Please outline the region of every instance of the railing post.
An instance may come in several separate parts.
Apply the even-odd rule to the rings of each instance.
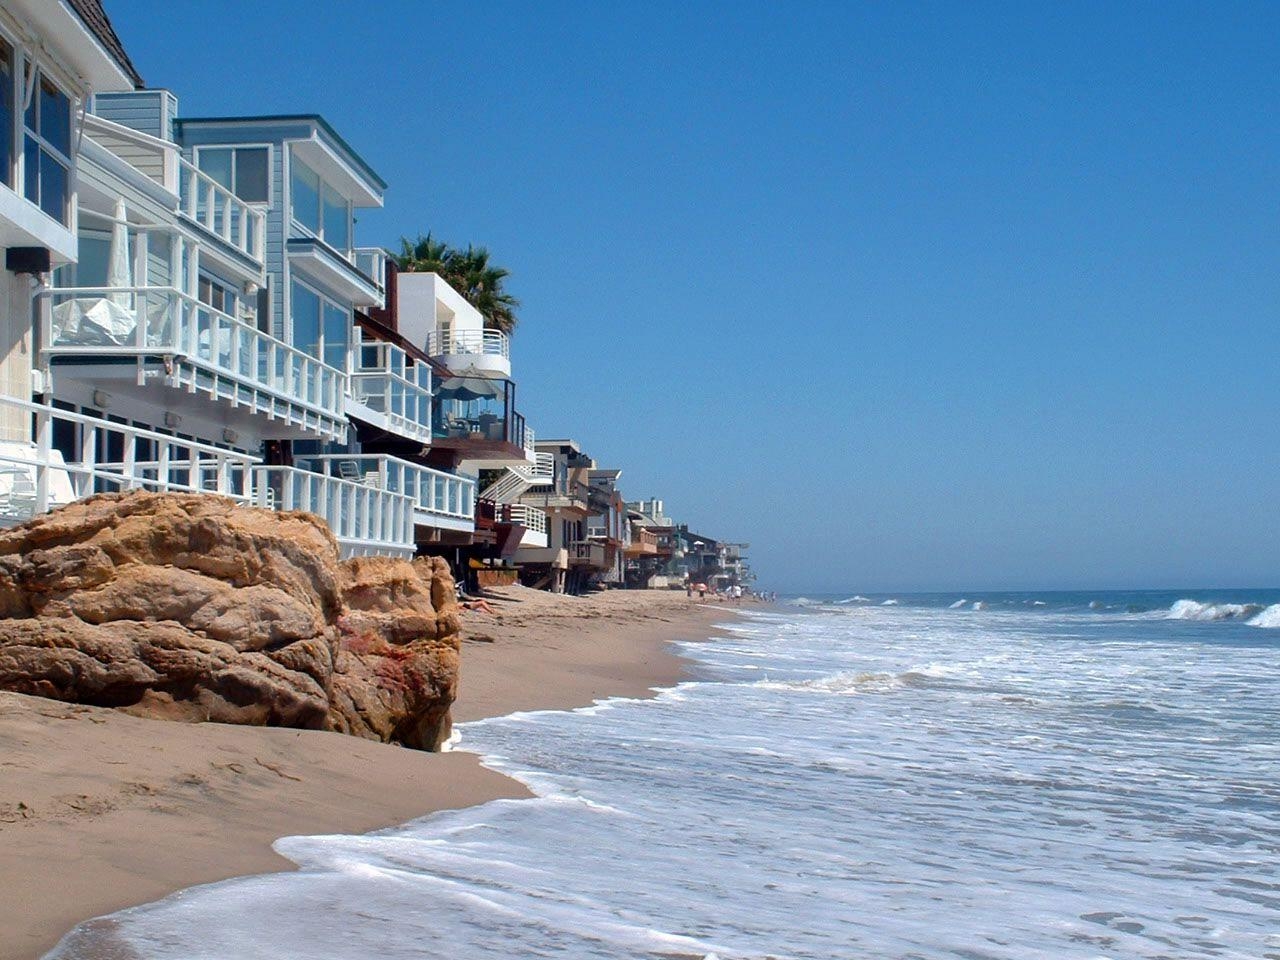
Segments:
[[[37,463],[36,478],[36,512],[41,514],[49,510],[50,488],[50,465],[52,457],[52,412],[50,408],[42,405],[36,416]]]
[[[121,428],[124,441],[124,455],[122,473],[124,480],[124,490],[130,490],[137,489],[136,476],[136,436],[131,431]]]
[[[157,472],[157,487],[160,492],[167,492],[170,487],[171,444],[167,442],[162,442],[159,449]]]

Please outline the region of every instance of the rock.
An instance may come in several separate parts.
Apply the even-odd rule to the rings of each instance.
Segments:
[[[460,643],[457,626],[456,596],[447,564],[440,558],[424,558],[412,562],[384,557],[365,557],[348,560],[342,565],[345,611],[338,621],[339,637],[332,688],[331,728],[349,733],[427,750],[437,750],[451,732],[449,708],[456,696]]]
[[[325,524],[313,515],[248,509],[223,496],[138,493],[97,495],[0,533],[0,689],[167,718],[327,729],[433,750],[449,735],[449,709],[456,694],[459,642],[452,578],[444,561],[359,558],[339,563],[337,543]]]

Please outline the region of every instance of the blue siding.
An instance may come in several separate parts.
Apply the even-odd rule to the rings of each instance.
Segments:
[[[177,98],[168,90],[143,90],[139,91],[94,94],[92,112],[100,117],[152,136],[168,140],[172,140],[172,122],[177,114]]]

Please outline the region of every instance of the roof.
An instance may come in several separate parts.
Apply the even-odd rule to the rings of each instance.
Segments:
[[[65,0],[69,7],[77,14],[103,47],[116,61],[138,88],[144,87],[144,82],[128,56],[105,11],[100,0]]]
[[[382,190],[386,190],[389,186],[337,131],[325,118],[318,114],[273,114],[269,115],[189,117],[176,118],[175,122],[180,127],[203,125],[235,125],[295,122],[311,124],[322,130],[350,157],[366,176]]]

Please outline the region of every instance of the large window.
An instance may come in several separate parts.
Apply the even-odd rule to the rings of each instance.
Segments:
[[[346,254],[351,249],[351,213],[349,201],[326,183],[302,161],[294,157],[291,164],[292,204],[292,218],[307,231],[334,248]]]
[[[14,76],[15,68],[15,52],[12,46],[0,37],[0,181],[9,186],[13,186],[13,172],[15,157],[13,134],[13,113],[15,90]]]
[[[204,173],[231,191],[242,200],[248,203],[268,203],[270,199],[269,147],[263,146],[226,148],[202,147],[197,150],[197,166]]]
[[[25,116],[24,167],[24,195],[52,218],[64,224],[69,223],[70,203],[71,104],[68,96],[46,77],[37,76],[34,92]]]
[[[350,312],[296,280],[292,283],[292,341],[294,346],[344,372],[347,368],[347,354],[351,328]]]

